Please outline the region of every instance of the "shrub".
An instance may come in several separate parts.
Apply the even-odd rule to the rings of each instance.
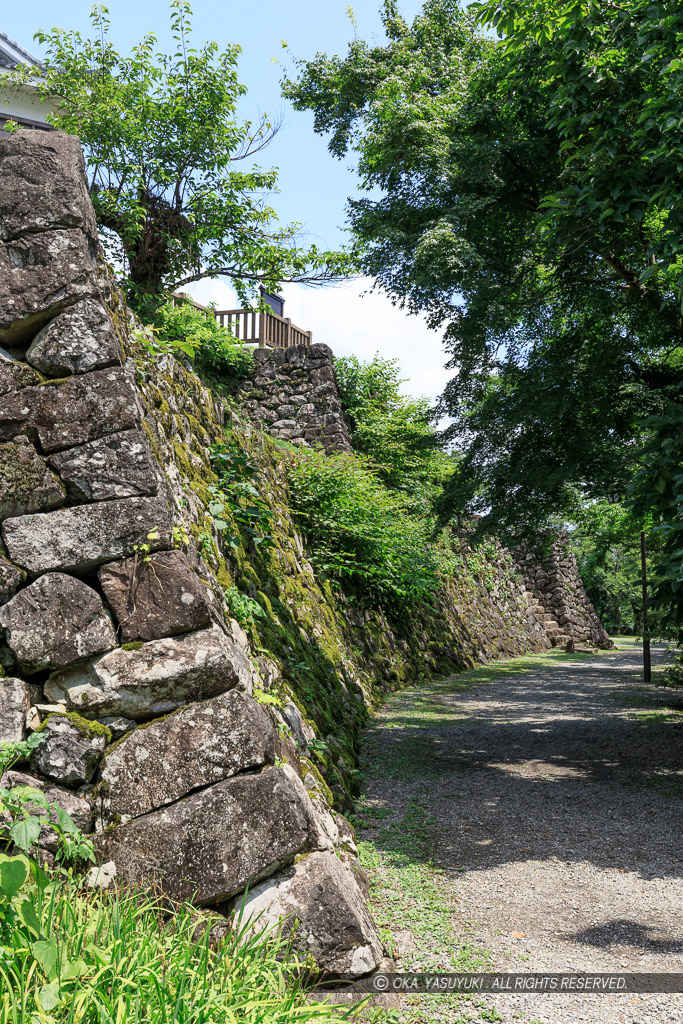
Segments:
[[[338,1024],[347,1017],[339,1008],[308,1002],[300,980],[301,966],[277,932],[249,932],[240,925],[218,944],[211,943],[210,928],[219,918],[200,917],[190,904],[179,905],[170,919],[160,901],[139,892],[85,894],[73,880],[49,879],[24,857],[0,859],[0,1024],[116,1024],[181,1024],[304,1024],[315,1020]]]
[[[154,317],[153,326],[160,341],[183,352],[191,358],[198,369],[219,377],[223,376],[241,378],[249,377],[253,369],[253,351],[237,342],[230,331],[219,324],[212,313],[205,313],[185,301],[180,306],[169,303],[158,308]]]
[[[428,519],[410,514],[408,499],[384,487],[363,458],[342,454],[327,455],[320,451],[299,449],[289,469],[289,480],[294,510],[313,547],[313,564],[322,577],[354,583],[360,593],[380,604],[401,605],[407,601],[424,600],[438,587],[439,552],[429,542],[431,525]]]
[[[386,359],[376,353],[372,360],[364,362],[353,356],[335,359],[335,371],[341,399],[354,428],[371,413],[387,413],[401,405],[403,399],[400,393],[401,377],[397,359]]]
[[[398,361],[385,359],[377,353],[371,361],[363,362],[352,356],[335,360],[335,369],[342,402],[351,422],[354,449],[371,459],[381,478],[388,486],[419,496],[429,504],[434,502],[454,468],[453,458],[440,450],[440,440],[434,424],[434,412],[427,399],[414,399],[401,394]]]

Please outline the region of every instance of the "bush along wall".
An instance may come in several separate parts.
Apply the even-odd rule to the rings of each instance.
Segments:
[[[448,673],[497,656],[551,646],[550,615],[536,601],[507,552],[493,544],[474,548],[454,537],[442,553],[450,565],[422,601],[401,596],[406,565],[384,550],[381,577],[391,583],[390,600],[369,600],[358,580],[344,571],[363,554],[364,521],[322,520],[319,504],[305,509],[312,479],[323,480],[335,458],[356,459],[347,449],[329,456],[309,446],[317,438],[273,436],[208,388],[187,362],[194,354],[159,345],[159,335],[135,322],[101,257],[77,139],[59,133],[24,133],[0,139],[0,515],[3,543],[0,553],[1,696],[0,741],[19,741],[39,727],[46,736],[22,770],[38,789],[48,787],[94,837],[103,877],[137,885],[155,881],[172,900],[189,897],[230,914],[248,886],[251,911],[301,922],[300,936],[314,936],[318,969],[326,973],[365,974],[379,966],[383,952],[363,897],[352,830],[343,815],[356,789],[356,743],[367,713],[384,692],[433,673]],[[327,436],[339,438],[338,393],[328,353],[289,355],[303,398],[322,385],[336,413]],[[252,372],[271,381],[284,362],[264,352]],[[313,897],[321,884],[331,896],[323,907]],[[412,558],[417,541],[407,538],[403,557]]]

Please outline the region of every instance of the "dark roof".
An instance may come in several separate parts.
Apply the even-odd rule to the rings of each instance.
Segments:
[[[24,63],[38,67],[42,67],[39,59],[32,54],[10,37],[0,30],[0,67],[5,67],[9,69],[17,68],[19,62],[12,55],[12,51],[24,59]]]

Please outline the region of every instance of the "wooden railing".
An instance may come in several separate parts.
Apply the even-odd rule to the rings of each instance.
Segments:
[[[282,317],[272,311],[263,312],[243,309],[227,310],[212,310],[197,303],[184,293],[174,293],[174,300],[188,302],[196,308],[214,316],[221,326],[229,329],[235,338],[241,342],[256,344],[260,347],[279,348],[285,349],[297,345],[309,347],[312,343],[312,332],[303,330],[292,323],[290,319]]]

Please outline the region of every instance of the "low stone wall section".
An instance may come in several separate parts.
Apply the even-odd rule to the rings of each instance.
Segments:
[[[309,347],[296,346],[283,350],[258,349],[255,353],[255,370],[253,378],[243,383],[239,393],[239,401],[253,422],[274,437],[302,445],[318,444],[328,451],[351,451],[350,434],[337,387],[332,350],[326,344],[314,344]]]

